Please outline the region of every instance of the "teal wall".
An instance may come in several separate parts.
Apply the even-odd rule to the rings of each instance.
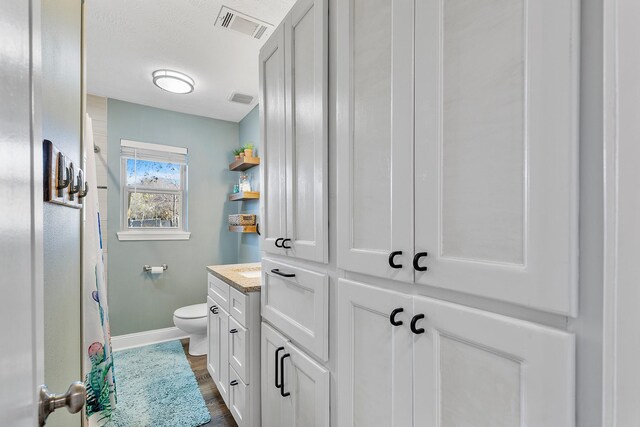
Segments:
[[[260,156],[261,141],[260,140],[259,115],[259,106],[256,106],[251,112],[247,114],[239,124],[239,138],[240,144],[253,143],[256,152],[255,156]],[[254,234],[241,234],[239,238],[238,253],[239,262],[260,262],[260,240],[258,235]],[[241,202],[239,213],[251,213],[259,215],[260,204],[259,200]],[[251,181],[252,189],[260,189],[260,167],[256,167],[249,170]]]
[[[237,181],[237,174],[228,171],[232,150],[239,145],[239,124],[180,113],[109,99],[107,131],[108,141],[108,270],[109,304],[112,335],[119,335],[164,328],[173,326],[172,314],[175,309],[186,305],[206,302],[207,282],[205,265],[236,263],[238,254],[238,235],[227,230],[227,215],[237,211],[237,205],[227,201],[227,195]],[[188,147],[188,221],[191,238],[185,241],[118,241],[116,233],[120,228],[120,187],[119,183],[120,159],[120,139],[126,139],[184,147]],[[144,264],[159,266],[165,262],[169,269],[156,279],[141,270]]]

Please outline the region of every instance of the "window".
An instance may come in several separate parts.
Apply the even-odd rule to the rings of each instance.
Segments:
[[[119,240],[187,240],[191,234],[187,231],[187,149],[178,147],[125,140],[121,140],[121,228],[118,236]]]

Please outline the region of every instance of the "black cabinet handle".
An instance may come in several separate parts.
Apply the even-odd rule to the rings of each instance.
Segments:
[[[423,314],[418,314],[413,317],[410,324],[410,328],[413,333],[418,335],[424,333],[426,329],[422,328],[416,328],[416,323],[420,320],[424,318],[426,316]]]
[[[238,382],[237,380],[233,380],[230,382],[230,386],[235,386],[239,383]]]
[[[404,309],[402,308],[395,308],[391,313],[389,317],[390,323],[394,326],[401,326],[403,323],[403,321],[396,321],[395,318],[396,315],[404,311]]]
[[[217,314],[217,310],[216,312],[217,306],[214,305],[210,307],[210,311],[214,314]]]
[[[229,333],[234,334],[238,332],[238,330],[234,328],[235,329],[231,329],[229,332]]]
[[[280,347],[276,349],[275,354],[275,386],[276,388],[280,388],[283,386],[282,385],[278,383],[279,379],[278,369],[278,365],[279,361],[278,358],[279,353],[285,349],[285,347]]]
[[[272,269],[271,272],[275,274],[279,275],[283,277],[292,278],[290,277],[295,277],[295,274],[291,273],[283,273],[278,270],[280,269]]]
[[[426,271],[428,267],[424,266],[424,267],[419,265],[419,263],[420,259],[427,256],[429,254],[426,252],[419,252],[417,253],[416,253],[413,259],[413,266],[416,271]]]
[[[401,251],[394,251],[393,253],[392,251],[389,255],[388,261],[391,268],[398,269],[402,268],[404,266],[401,264],[397,264],[394,262],[394,258],[399,255],[402,255],[403,252]]]
[[[288,238],[287,238],[282,241],[281,247],[285,249],[290,249],[293,247],[285,245],[287,242],[291,242],[292,240]]]
[[[280,393],[282,397],[286,397],[290,395],[290,392],[284,392],[284,385],[285,387],[284,378],[284,360],[289,357],[290,357],[290,354],[286,353],[288,354],[284,354],[280,360]]]
[[[279,244],[279,241],[284,241],[284,238],[277,238],[274,243],[275,246],[279,248],[282,248],[283,247],[282,244]]]

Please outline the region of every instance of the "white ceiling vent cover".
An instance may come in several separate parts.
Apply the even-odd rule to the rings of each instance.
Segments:
[[[226,6],[222,6],[220,11],[216,20],[215,26],[226,28],[242,33],[256,39],[267,39],[273,31],[274,27],[273,25],[237,11]]]
[[[229,101],[244,104],[250,104],[253,102],[254,98],[253,96],[236,92],[232,92],[229,96],[228,99]]]

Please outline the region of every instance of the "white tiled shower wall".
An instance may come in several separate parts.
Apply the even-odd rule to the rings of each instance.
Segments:
[[[105,269],[105,275],[108,267],[108,245],[107,220],[108,216],[107,205],[107,108],[107,98],[91,95],[87,95],[87,112],[92,120],[94,144],[100,148],[100,152],[96,153],[96,167],[99,205],[101,221],[102,238],[104,255]]]

